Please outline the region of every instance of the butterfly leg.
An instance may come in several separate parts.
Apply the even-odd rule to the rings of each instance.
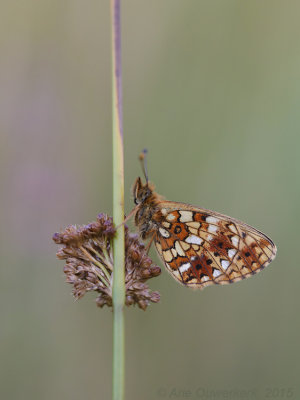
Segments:
[[[126,216],[125,217],[123,222],[116,227],[116,230],[118,230],[118,228],[125,224],[136,212],[139,206],[138,204],[137,206],[132,209],[130,213]]]
[[[149,253],[150,248],[155,236],[155,234],[153,234],[150,240],[145,249],[147,254]]]

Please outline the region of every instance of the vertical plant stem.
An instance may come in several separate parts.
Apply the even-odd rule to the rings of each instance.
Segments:
[[[120,0],[111,0],[111,16],[112,38],[112,106],[113,128],[113,218],[115,226],[120,225],[124,219],[124,167],[123,144],[122,96],[122,79],[121,56],[121,38],[120,15]],[[113,395],[113,400],[124,400],[124,395],[125,356],[124,323],[125,283],[125,276],[124,261],[125,257],[124,240],[124,225],[121,225],[114,240],[113,247],[114,262],[113,281],[113,385],[112,389]]]

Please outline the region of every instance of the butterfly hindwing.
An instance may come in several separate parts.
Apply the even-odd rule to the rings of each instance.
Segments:
[[[156,247],[168,270],[178,282],[190,287],[201,288],[213,284],[228,284],[248,277],[258,272],[268,265],[274,259],[276,252],[276,246],[268,237],[254,228],[237,220],[218,213],[180,203],[167,202],[161,202],[161,210],[163,218],[155,237]]]

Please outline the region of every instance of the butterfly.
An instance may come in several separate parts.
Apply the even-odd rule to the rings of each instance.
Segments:
[[[148,180],[144,151],[140,157],[144,174],[147,182],[143,184],[140,176],[136,180],[133,187],[133,195],[136,206],[130,214],[135,214],[134,220],[142,240],[150,239],[149,245],[154,241],[157,252],[163,261],[168,272],[180,283],[186,286],[201,289],[212,284],[229,284],[250,277],[265,268],[275,257],[277,249],[272,240],[264,234],[251,226],[231,217],[206,209],[179,202],[166,201],[154,191],[154,187]]]

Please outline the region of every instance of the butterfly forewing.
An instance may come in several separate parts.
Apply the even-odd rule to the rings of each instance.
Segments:
[[[167,269],[180,283],[192,287],[201,288],[213,284],[223,284],[232,283],[248,277],[258,272],[268,265],[274,259],[276,252],[276,246],[268,237],[254,228],[240,221],[212,211],[191,206],[185,204],[165,201],[160,203],[162,218],[155,239],[156,249],[163,260]]]

